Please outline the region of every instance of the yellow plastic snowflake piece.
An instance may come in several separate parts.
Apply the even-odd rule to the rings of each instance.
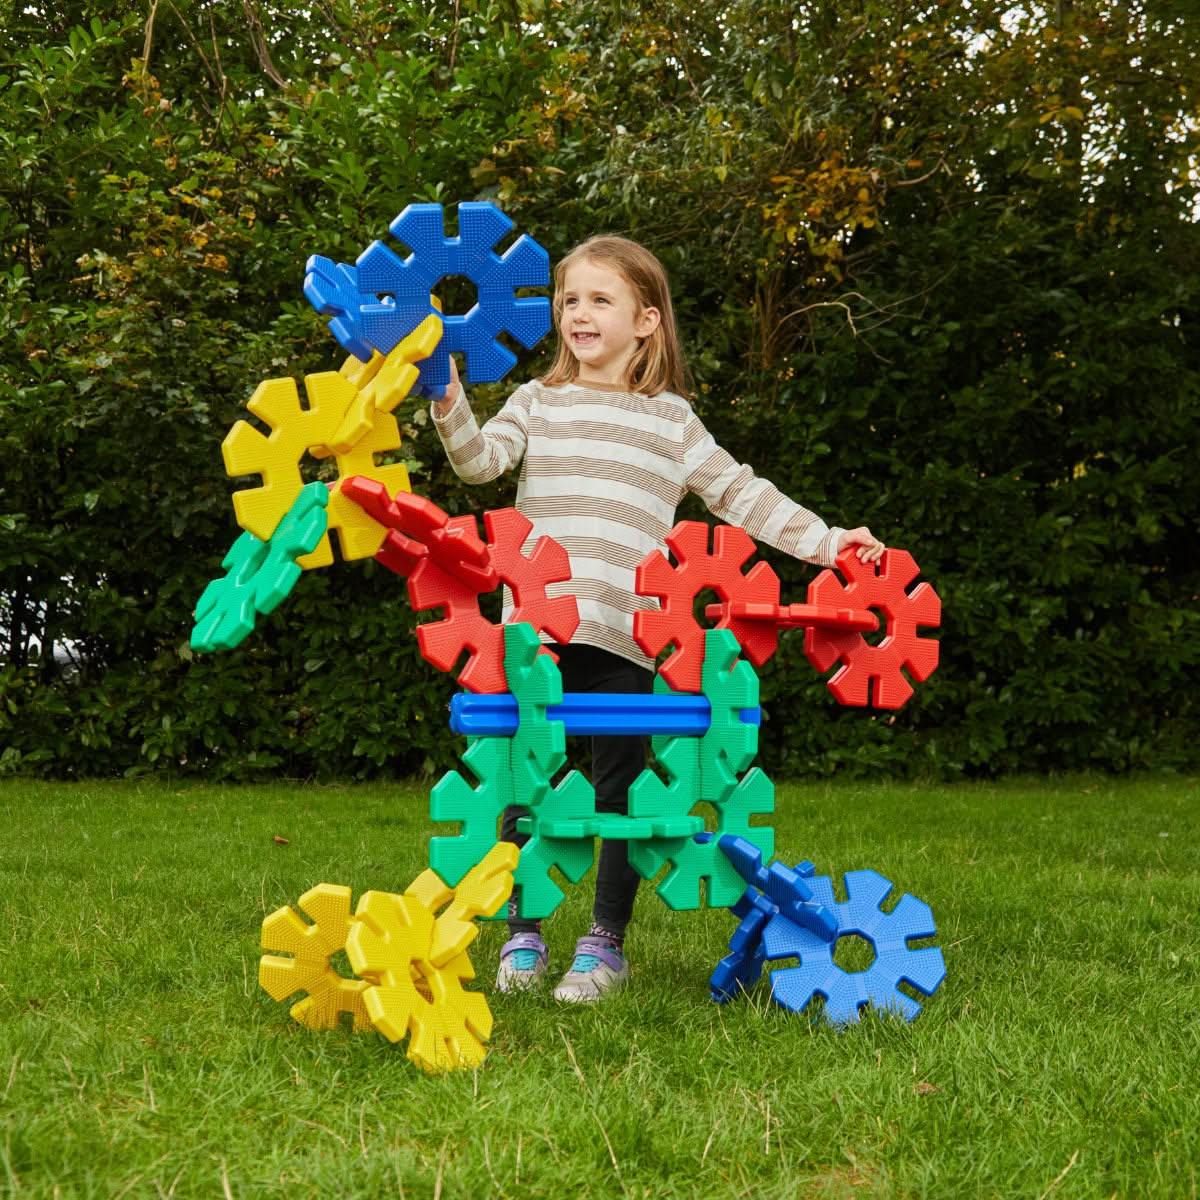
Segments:
[[[228,475],[261,475],[262,486],[237,491],[232,498],[239,526],[266,542],[305,484],[300,465],[307,453],[319,458],[335,457],[340,478],[360,475],[383,483],[391,494],[412,489],[403,463],[377,467],[374,456],[401,447],[399,426],[390,412],[417,382],[418,369],[412,364],[431,354],[441,336],[442,320],[433,313],[385,357],[376,355],[369,363],[304,377],[308,406],[302,408],[296,381],[290,378],[269,379],[259,385],[246,407],[271,429],[268,436],[244,420],[235,423],[221,446]],[[343,558],[351,560],[375,555],[388,531],[351,500],[334,491],[327,509],[329,530],[336,530]],[[330,565],[334,559],[328,533],[311,553],[296,560],[303,569]]]
[[[306,892],[299,900],[299,908],[313,919],[309,925],[288,905],[265,917],[262,927],[262,948],[292,955],[286,958],[264,954],[259,963],[259,983],[277,1002],[302,991],[308,994],[290,1009],[290,1015],[301,1024],[314,1029],[336,1028],[342,1013],[352,1013],[354,1031],[367,1030],[372,1023],[363,999],[371,981],[340,976],[331,965],[331,956],[344,948],[351,923],[351,888],[322,883]]]
[[[491,1033],[491,1015],[483,995],[465,992],[460,983],[475,974],[465,953],[441,970],[433,968],[426,958],[433,931],[434,915],[414,897],[371,891],[361,897],[346,949],[355,971],[370,970],[379,981],[365,993],[364,1004],[377,1030],[394,1043],[412,1033],[407,1052],[409,1059],[426,1071],[437,1072],[477,1065],[487,1054],[482,1043]]]
[[[452,958],[463,953],[479,933],[475,918],[481,916],[492,917],[512,893],[513,875],[519,859],[519,848],[509,843],[497,843],[480,862],[465,875],[453,891],[450,905],[437,917],[428,960],[436,966],[442,966]],[[410,894],[425,875],[432,875],[441,882],[434,872],[427,871],[407,890]]]
[[[357,394],[327,446],[329,453],[345,453],[370,431],[376,412],[391,412],[411,391],[419,376],[419,370],[415,363],[428,358],[436,348],[442,336],[443,324],[439,315],[430,314],[417,328],[398,344],[386,357],[375,351],[366,365],[351,354],[338,372],[356,388]]]
[[[345,948],[354,970],[377,981],[365,993],[364,1002],[375,1027],[394,1043],[411,1034],[407,1056],[426,1071],[443,1071],[477,1064],[487,1054],[483,1044],[491,1035],[492,1017],[484,995],[466,991],[461,984],[475,975],[466,949],[479,931],[472,918],[478,915],[494,915],[509,897],[518,852],[516,847],[501,843],[453,890],[432,871],[424,871],[402,895],[369,891],[360,900]],[[434,916],[437,908],[448,904],[442,915]]]

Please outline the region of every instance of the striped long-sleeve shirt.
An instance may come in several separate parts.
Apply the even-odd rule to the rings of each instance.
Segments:
[[[829,526],[721,449],[685,400],[667,391],[653,397],[583,381],[550,388],[536,381],[518,387],[501,411],[480,428],[462,391],[451,408],[434,422],[455,472],[468,483],[486,483],[521,463],[516,506],[534,525],[527,550],[538,536],[550,535],[568,550],[573,576],[569,582],[550,585],[548,595],[575,594],[581,619],[574,641],[601,647],[650,669],[654,665],[633,641],[633,613],[639,609],[658,607],[658,600],[635,594],[635,570],[652,549],[666,550],[665,537],[674,526],[677,507],[688,492],[695,492],[718,518],[795,557],[824,566],[832,566],[843,529]],[[506,592],[505,620],[512,600]]]

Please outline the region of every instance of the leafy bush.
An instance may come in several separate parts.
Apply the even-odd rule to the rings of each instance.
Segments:
[[[259,379],[332,367],[341,354],[299,292],[308,253],[351,259],[410,201],[494,199],[556,257],[588,233],[613,229],[643,239],[667,261],[699,387],[696,408],[729,450],[833,522],[870,525],[889,543],[909,547],[944,599],[941,669],[897,714],[838,709],[790,636],[764,675],[763,766],[787,773],[954,774],[1054,768],[1195,767],[1200,574],[1196,548],[1200,266],[1194,111],[1184,87],[1198,32],[1167,6],[1060,5],[1053,18],[972,5],[814,4],[610,5],[471,0],[455,6],[410,3],[284,12],[226,3],[93,18],[89,7],[22,15],[0,39],[0,770],[89,776],[170,769],[225,777],[406,774],[445,768],[462,748],[443,724],[450,683],[419,661],[403,585],[371,563],[306,574],[290,601],[235,652],[196,659],[187,647],[191,608],[236,533],[218,446]],[[512,480],[470,490],[453,476],[420,410],[400,411],[413,486],[455,513],[510,504]],[[795,601],[813,572],[765,549]],[[502,386],[477,390],[481,415],[503,401]]]

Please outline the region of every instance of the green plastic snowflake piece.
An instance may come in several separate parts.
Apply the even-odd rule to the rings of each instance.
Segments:
[[[629,788],[629,816],[651,822],[677,821],[688,817],[700,797],[700,767],[699,760],[700,738],[691,736],[654,738],[657,759],[668,773],[671,783],[665,783],[650,767],[644,770]],[[697,819],[697,828],[675,829],[671,835],[665,831],[658,836],[686,836],[703,830],[703,820]],[[661,688],[670,690],[663,681]],[[657,679],[656,690],[661,690]]]
[[[198,601],[194,614],[196,622],[191,635],[191,648],[199,652],[234,649],[253,630],[257,614],[268,615],[288,596],[303,571],[295,560],[310,553],[325,535],[327,524],[328,488],[321,482],[306,484],[267,542],[248,532],[241,534],[221,563],[227,575],[210,582]]]
[[[571,825],[587,822],[595,816],[595,795],[591,782],[578,771],[571,771],[557,788],[548,788],[538,806],[531,810],[529,821],[532,831],[530,839],[521,849],[520,859],[514,875],[514,894],[517,898],[517,912],[521,918],[540,919],[553,913],[565,895],[549,873],[551,868],[557,868],[572,883],[578,883],[593,865],[595,844],[591,838],[549,836],[542,828],[542,823]]]
[[[430,815],[435,822],[460,822],[458,835],[430,838],[429,866],[449,885],[456,886],[467,873],[480,862],[497,843],[497,828],[504,809],[513,802],[511,763],[511,739],[506,737],[471,738],[462,760],[480,782],[474,788],[458,771],[451,771],[441,778],[430,793]]]
[[[737,785],[739,776],[750,767],[758,749],[758,726],[741,721],[741,710],[759,706],[759,680],[750,663],[744,660],[738,661],[739,647],[732,630],[714,629],[706,632],[705,655],[702,667],[702,691],[711,704],[710,728],[699,738],[699,783],[696,799],[721,804]]]
[[[701,908],[700,881],[707,880],[704,902],[709,907],[727,907],[733,905],[745,890],[745,883],[719,846],[719,839],[726,834],[734,834],[758,847],[766,860],[774,854],[774,828],[750,825],[751,816],[774,812],[774,785],[762,770],[756,767],[748,772],[725,801],[716,806],[717,826],[714,838],[699,842],[693,838],[657,839],[629,844],[629,862],[643,878],[652,879],[667,861],[673,867],[655,891],[669,907],[676,910]]]
[[[512,739],[511,752],[514,802],[529,807],[539,805],[549,789],[551,777],[564,765],[566,758],[566,740],[564,722],[548,719],[546,708],[562,703],[562,678],[556,664],[549,654],[540,654],[541,642],[532,626],[522,622],[505,626],[505,672],[510,691],[516,698],[518,706],[518,729]]]

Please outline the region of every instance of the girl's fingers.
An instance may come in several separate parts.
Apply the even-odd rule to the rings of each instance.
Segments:
[[[847,531],[843,538],[842,548],[853,546],[859,547],[856,552],[859,561],[870,562],[875,562],[879,560],[885,548],[884,544],[872,534],[867,527],[860,527]]]

